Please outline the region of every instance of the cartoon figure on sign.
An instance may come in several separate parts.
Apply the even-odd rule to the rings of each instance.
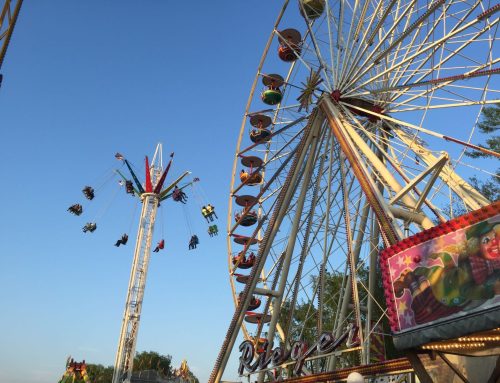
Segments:
[[[411,306],[416,324],[427,323],[463,310],[470,310],[482,304],[500,293],[500,222],[484,221],[468,228],[465,232],[465,238],[457,244],[450,244],[428,255],[424,266],[420,266],[420,259],[419,255],[412,257],[418,267],[404,269],[393,284],[396,297],[402,297],[406,288],[411,292]],[[448,241],[448,237],[436,240]]]

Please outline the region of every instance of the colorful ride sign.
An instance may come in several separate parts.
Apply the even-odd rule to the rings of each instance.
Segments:
[[[399,348],[409,348],[433,341],[454,338],[479,331],[500,327],[500,201],[486,207],[441,224],[405,239],[381,252],[381,265],[386,299],[395,346]]]

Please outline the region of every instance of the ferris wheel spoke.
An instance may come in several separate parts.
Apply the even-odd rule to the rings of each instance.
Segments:
[[[359,44],[352,63],[351,68],[347,74],[346,77],[351,75],[367,51],[371,48],[372,44],[369,39],[368,34],[369,32],[371,37],[370,29],[372,25],[375,20],[377,15],[378,15],[383,4],[383,2],[379,1],[371,16],[370,21],[369,21],[362,39],[359,41],[365,42],[364,44],[360,43]],[[362,25],[362,19],[360,19],[360,25]],[[340,83],[337,86],[338,90],[340,87]],[[367,0],[366,4],[370,3]],[[391,5],[387,6],[391,8]],[[377,29],[377,27],[374,28]]]
[[[443,8],[433,23],[427,22],[428,23],[419,22],[415,22],[411,24],[413,28],[413,35],[409,41],[404,44],[404,38],[397,44],[398,46],[394,52],[390,65],[394,65],[399,60],[404,59],[416,48],[414,47],[422,46],[427,43],[432,36],[437,27],[441,24],[452,4],[451,2],[448,3],[442,4]],[[403,76],[410,64],[407,65],[405,69],[400,68],[394,73],[392,83],[399,81],[394,79],[399,78],[398,73]],[[417,41],[424,27],[428,27],[426,33],[418,44]],[[403,31],[407,31],[408,26],[407,24],[403,30]],[[403,51],[403,56],[399,53]],[[409,37],[408,33],[405,37]]]
[[[500,74],[500,68],[497,68],[485,70],[478,70],[486,67],[490,67],[499,62],[500,58],[498,58],[471,71],[461,74],[433,79],[429,80],[419,81],[402,85],[383,87],[367,91],[355,93],[350,96],[357,97],[369,95],[375,95],[385,93],[391,93],[394,95],[391,99],[391,104],[400,97],[406,94],[413,95],[414,99],[420,98],[433,91],[442,87],[440,84],[445,83],[444,86],[459,87],[480,91],[484,89],[482,88],[467,86],[462,86],[455,84],[456,82],[470,79],[478,77],[488,77],[492,75]],[[423,91],[412,90],[415,88],[423,87],[425,86],[433,86]],[[430,74],[430,71],[424,72],[422,77],[424,78]],[[489,90],[497,94],[498,90]],[[405,105],[402,103],[396,103],[396,105]]]
[[[379,51],[382,45],[384,45],[394,34],[396,29],[400,23],[404,21],[406,16],[413,8],[417,1],[418,0],[411,0],[404,10],[397,18],[390,28],[385,32],[384,36],[380,38],[378,42],[359,67],[364,69],[353,73],[352,76],[355,79],[359,72],[360,77],[367,73],[374,67],[379,64],[382,58],[393,48],[392,43],[387,49],[375,56]],[[401,40],[405,38],[403,33],[403,37]]]
[[[357,59],[344,79],[353,78],[361,71],[361,68],[366,68],[368,64],[370,71],[375,63],[375,60],[369,65],[370,60],[384,43],[391,37],[394,30],[403,19],[406,13],[412,9],[417,0],[411,0],[410,4],[408,4],[403,14],[399,16],[397,21],[392,24],[390,29],[385,33],[384,37],[380,38],[376,46],[372,49],[372,45],[376,35],[384,32],[381,27],[392,11],[392,8],[396,5],[397,1],[392,1],[388,6],[379,20],[373,31],[370,33],[369,37],[365,37],[366,44],[364,49],[362,51],[361,55],[357,55]],[[371,49],[371,53],[365,58],[363,64],[360,63],[364,55],[369,49]],[[372,17],[376,17],[377,13],[375,11]],[[345,86],[345,82],[341,84]],[[359,71],[355,68],[360,68]],[[378,3],[382,5],[382,2]]]
[[[495,100],[475,101],[467,101],[454,103],[444,104],[437,104],[421,106],[408,106],[407,108],[397,109],[399,108],[387,110],[389,112],[393,113],[400,112],[405,112],[421,110],[439,109],[448,108],[452,108],[468,106],[483,105],[496,104],[500,102],[500,99],[493,99]]]
[[[341,60],[342,64],[340,68],[340,78],[342,82],[347,65],[348,61],[349,61],[354,49],[355,44],[354,33],[357,29],[353,29],[358,23],[356,22],[357,12],[359,1],[355,1],[354,7],[352,10],[351,19],[349,23],[349,30],[347,34],[347,37],[344,43],[343,48],[342,56],[343,56]]]
[[[337,75],[337,70],[335,66],[335,59],[334,61],[335,53],[335,47],[333,41],[332,21],[330,3],[329,1],[326,1],[326,18],[327,22],[328,40],[329,44],[328,45],[329,49],[330,61],[330,69],[332,73],[332,86],[335,88],[338,80]]]
[[[447,79],[445,78],[440,81],[440,79],[424,81],[421,83],[424,85],[431,85],[431,87],[422,91],[420,91],[405,100],[406,104],[417,99],[422,99],[434,92],[458,81],[465,81],[473,78],[480,77],[488,78],[491,76],[500,74],[500,69],[498,68],[484,70],[485,67],[490,67],[500,61],[500,58],[478,67],[473,70],[467,72]],[[402,96],[404,96],[404,86],[399,93],[394,97],[392,101],[395,101]],[[428,72],[420,77],[420,79],[424,78],[431,72]],[[473,89],[469,87],[468,89]]]
[[[415,46],[417,51],[421,49],[424,45],[428,45],[429,39],[432,38],[439,25],[447,20],[446,16],[452,3],[450,2],[441,14],[439,19],[434,23],[421,43],[417,45],[412,42],[411,47]],[[396,85],[409,70],[414,61],[413,60],[408,62],[405,66],[399,68],[393,77],[392,86]],[[439,49],[435,47],[434,51],[422,60],[415,70],[410,71],[410,75],[418,71],[426,64],[433,59],[435,53]],[[474,38],[474,36],[466,40],[462,46],[457,49],[450,50],[456,54],[466,47],[472,42],[476,40],[481,34],[476,33]],[[479,0],[474,3],[462,18],[461,20],[466,20],[481,3],[481,0]],[[442,57],[440,57],[439,63],[431,66],[431,69],[439,68],[454,55],[450,55],[444,62]],[[461,22],[459,22],[449,31],[453,32],[460,26]],[[408,49],[405,55],[402,59],[406,59],[408,54],[413,53],[412,49]],[[412,80],[411,76],[410,76],[402,83],[404,84]],[[427,71],[426,76],[432,72]],[[424,78],[425,76],[419,78]]]
[[[326,71],[327,66],[326,65],[323,58],[316,39],[315,35],[312,30],[311,28],[311,24],[306,18],[306,23],[308,30],[309,35],[311,39],[314,49],[316,55],[319,62],[319,68],[323,74],[327,84],[327,88],[331,91],[332,91],[332,86],[330,81],[330,77]],[[306,14],[305,9],[301,8],[305,16]],[[304,5],[301,3],[298,4],[302,7]],[[309,66],[308,69],[312,72],[311,68]]]
[[[421,28],[425,20],[431,16],[446,0],[438,0],[431,4],[427,11],[418,18],[409,26],[405,26],[402,33],[393,41],[390,44],[387,48],[376,56],[373,60],[375,63],[379,62],[384,58],[399,44],[407,37],[417,29]],[[394,55],[394,59],[396,59],[397,55]],[[393,31],[390,29],[389,33]],[[417,34],[414,35],[417,36]]]
[[[353,92],[358,89],[366,87],[369,84],[373,82],[382,76],[387,74],[391,72],[430,50],[443,44],[448,40],[455,36],[459,33],[469,28],[479,22],[481,22],[481,20],[476,19],[471,21],[459,28],[428,45],[419,50],[408,57],[402,60],[395,65],[392,66],[371,77],[367,80],[358,85],[353,85]],[[492,26],[497,24],[500,18],[496,18],[491,24],[484,27],[477,33],[481,34],[487,32]],[[363,70],[348,85],[352,85],[365,74],[368,72],[369,68]]]
[[[413,82],[414,86],[429,85],[433,85],[441,83],[445,83],[444,85],[456,82],[454,81],[466,80],[477,77],[488,76],[499,73],[498,68],[492,68],[492,66],[498,63],[499,59],[489,60],[482,64],[467,68],[464,67],[462,73],[451,76],[438,77],[434,79],[425,80],[433,71],[437,71],[442,69],[447,70],[447,68],[443,68],[443,65],[449,60],[459,56],[465,57],[460,54],[461,50],[468,46],[468,43],[464,43],[461,47],[452,51],[447,57],[441,58],[440,62],[433,67],[420,71],[421,66],[417,69],[410,72],[404,82],[400,85],[401,89],[405,89],[405,86],[412,86],[412,83],[408,83],[415,77],[419,77]],[[450,68],[450,70],[455,70],[461,68]],[[473,39],[468,42],[473,42],[476,36]],[[466,58],[470,61],[476,61]],[[398,88],[398,86],[394,86],[394,88]]]

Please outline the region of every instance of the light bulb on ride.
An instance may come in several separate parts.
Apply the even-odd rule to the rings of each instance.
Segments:
[[[347,378],[347,383],[364,383],[364,379],[362,375],[357,372],[351,372]]]

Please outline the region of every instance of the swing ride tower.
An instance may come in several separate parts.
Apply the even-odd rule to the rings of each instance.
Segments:
[[[142,205],[142,210],[140,218],[128,290],[119,343],[115,361],[115,367],[113,379],[113,383],[121,383],[130,379],[135,351],[138,331],[140,322],[140,318],[151,250],[152,239],[159,200],[159,195],[154,193],[145,193],[141,195]]]
[[[185,172],[169,186],[162,190],[165,179],[172,162],[173,154],[165,170],[162,165],[162,144],[159,143],[150,166],[146,156],[145,186],[142,186],[126,159],[122,158],[128,168],[135,183],[134,192],[142,201],[142,211],[140,217],[138,230],[125,307],[118,347],[114,366],[113,383],[130,382],[132,371],[144,294],[151,251],[151,247],[156,216],[160,202],[167,197],[168,192],[190,172]]]

